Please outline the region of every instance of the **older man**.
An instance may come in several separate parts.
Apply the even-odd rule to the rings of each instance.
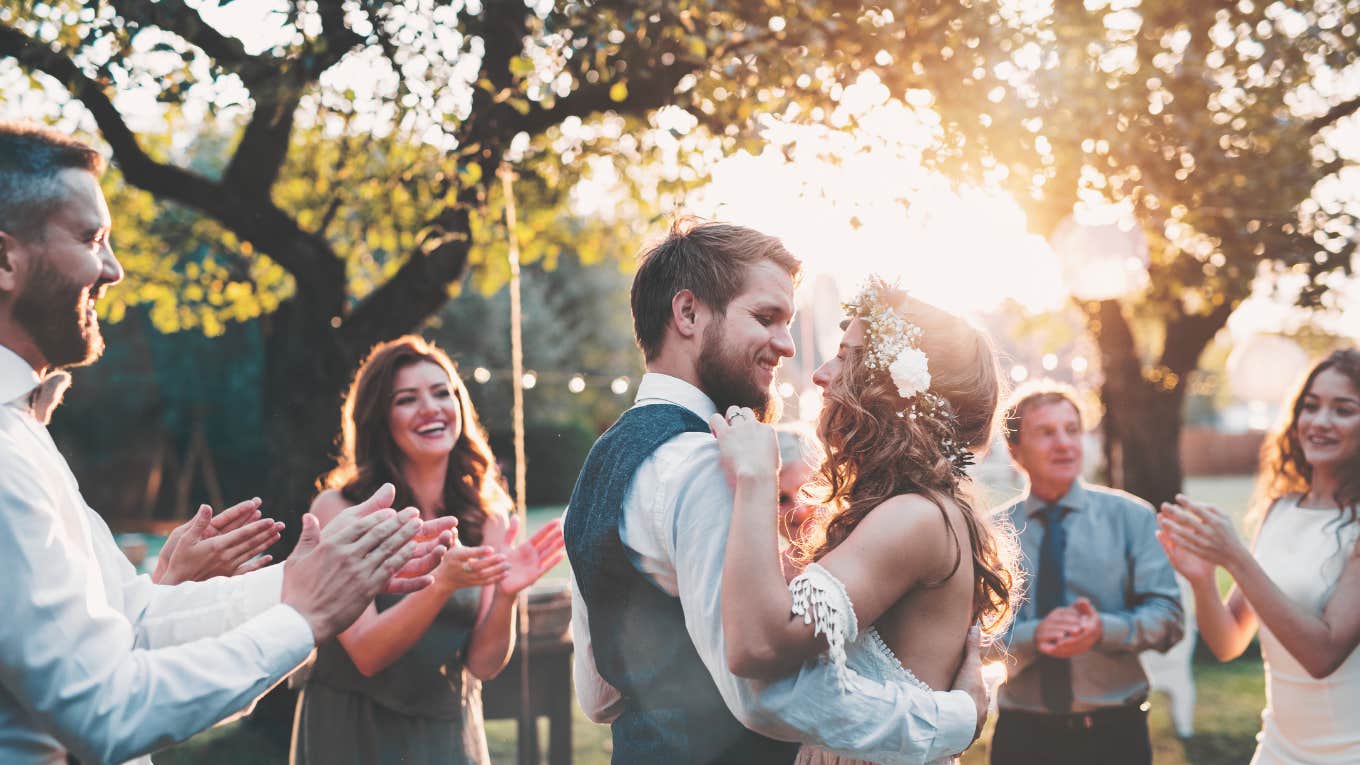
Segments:
[[[305,517],[299,545],[287,563],[235,577],[164,587],[134,574],[102,520],[85,504],[75,478],[44,427],[57,369],[93,362],[104,348],[94,305],[124,274],[110,246],[111,218],[98,182],[105,162],[91,147],[50,130],[0,122],[0,556],[4,573],[0,604],[0,763],[64,763],[70,753],[86,763],[118,763],[186,738],[245,707],[302,662],[316,644],[342,631],[418,550],[418,511],[392,511],[393,490],[387,486],[320,532],[315,518]],[[436,544],[392,588],[410,590],[429,582],[418,570],[432,568],[442,553]]]
[[[1152,759],[1146,719],[1148,684],[1137,655],[1148,649],[1164,651],[1181,639],[1183,618],[1175,574],[1155,537],[1155,514],[1149,504],[1128,494],[1082,483],[1083,429],[1077,394],[1069,387],[1044,383],[1018,391],[1007,409],[1008,443],[1013,460],[1029,479],[1029,490],[1005,510],[1019,534],[1030,591],[1008,636],[1009,678],[997,696],[1000,713],[991,748],[992,765],[1056,765],[1086,763],[1147,765]]]

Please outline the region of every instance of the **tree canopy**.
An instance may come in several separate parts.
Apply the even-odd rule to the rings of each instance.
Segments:
[[[1316,192],[1346,171],[1350,159],[1327,139],[1360,105],[1344,83],[1356,57],[1358,0],[1294,0],[1178,3],[1162,0],[861,2],[857,0],[606,0],[555,3],[512,0],[282,0],[244,36],[223,31],[242,7],[229,2],[118,0],[96,4],[0,0],[0,51],[42,88],[60,87],[111,148],[118,172],[117,210],[147,235],[127,257],[139,279],[126,301],[152,303],[160,327],[214,329],[230,319],[270,312],[266,408],[287,424],[277,439],[290,450],[323,451],[319,418],[334,427],[335,393],[370,344],[420,326],[479,263],[478,286],[495,288],[502,230],[496,171],[510,161],[531,199],[517,233],[529,259],[552,257],[583,232],[556,225],[578,179],[608,176],[628,190],[627,209],[610,211],[621,228],[668,211],[685,188],[703,181],[712,158],[756,142],[771,119],[855,127],[839,103],[849,87],[870,73],[894,96],[933,121],[938,139],[925,159],[953,178],[1005,187],[1024,205],[1036,230],[1047,235],[1079,200],[1124,203],[1151,241],[1150,287],[1134,296],[1085,306],[1103,357],[1107,397],[1168,424],[1129,441],[1130,422],[1108,418],[1116,442],[1140,450],[1178,430],[1184,384],[1202,349],[1250,289],[1263,261],[1305,277],[1304,303],[1321,303],[1332,275],[1348,272],[1355,239],[1351,209]],[[1163,454],[1127,479],[1133,490],[1158,499],[1168,486],[1150,477],[1168,466]],[[587,260],[619,253],[603,226],[571,248]],[[317,469],[316,458],[285,462],[294,478]],[[165,215],[144,194],[183,212]]]

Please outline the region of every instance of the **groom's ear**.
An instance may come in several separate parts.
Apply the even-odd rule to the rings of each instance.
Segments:
[[[677,292],[672,298],[672,321],[677,331],[682,337],[689,338],[697,336],[700,331],[699,323],[702,310],[702,305],[692,291],[684,289]]]

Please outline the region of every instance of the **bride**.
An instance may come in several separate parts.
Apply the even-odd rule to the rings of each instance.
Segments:
[[[729,410],[729,421],[715,415],[712,424],[735,495],[722,581],[722,614],[728,665],[739,676],[774,679],[823,652],[823,660],[873,678],[909,682],[928,689],[950,688],[968,640],[976,638],[975,623],[991,636],[1004,631],[1020,586],[1013,535],[973,508],[963,490],[972,447],[984,446],[992,436],[1000,383],[990,339],[966,322],[874,278],[851,304],[838,354],[817,370],[813,380],[825,392],[818,432],[828,456],[806,491],[821,506],[791,556],[803,570],[782,571],[775,502],[779,463],[775,434],[748,410]],[[850,763],[833,753],[804,746],[797,763]]]

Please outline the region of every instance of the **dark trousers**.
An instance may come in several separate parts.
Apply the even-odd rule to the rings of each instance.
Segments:
[[[1149,765],[1152,761],[1151,745],[1145,712],[1139,705],[1114,709],[1100,710],[1089,714],[1051,715],[1001,710],[990,747],[990,765]]]

